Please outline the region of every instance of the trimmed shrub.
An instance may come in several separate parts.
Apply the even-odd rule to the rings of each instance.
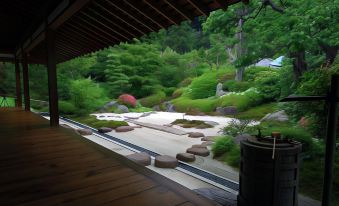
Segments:
[[[217,103],[218,99],[214,98],[202,99],[195,99],[193,100],[187,97],[182,96],[182,97],[172,100],[172,103],[175,105],[176,111],[181,112],[185,112],[189,111],[196,110],[203,112],[211,112],[215,110]]]
[[[176,90],[176,88],[174,87],[170,87],[168,88],[164,88],[164,91],[167,97],[171,97],[172,95]]]
[[[233,92],[242,92],[248,90],[251,86],[252,85],[248,82],[244,81],[238,82],[240,81],[231,80],[227,80],[229,81],[224,82],[223,86],[223,90]]]
[[[230,150],[232,151],[230,151],[225,155],[224,160],[227,164],[236,168],[239,168],[240,164],[240,147],[237,145],[236,145]]]
[[[215,72],[208,72],[194,79],[193,80],[190,86],[191,90],[191,95],[192,99],[201,99],[213,96],[215,95],[216,86],[218,82],[217,81],[217,73]]]
[[[233,138],[229,136],[223,136],[225,137],[218,138],[214,144],[213,143],[212,149],[214,156],[214,157],[218,157],[222,155],[231,151],[235,146],[236,145]]]
[[[76,113],[76,108],[72,103],[65,101],[59,101],[59,110],[61,114],[65,114],[68,115]]]
[[[190,77],[187,78],[181,81],[178,85],[178,87],[185,87],[189,86],[192,82],[193,79]]]
[[[158,92],[150,96],[143,98],[139,100],[142,106],[147,107],[153,107],[153,106],[161,104],[165,99],[166,98],[166,94],[162,91],[158,91]]]
[[[183,88],[178,88],[180,89],[176,89],[172,94],[172,98],[177,98],[181,96],[183,94],[184,90]]]
[[[124,105],[131,107],[136,107],[137,103],[136,98],[134,96],[127,94],[123,94],[118,97],[118,102]]]

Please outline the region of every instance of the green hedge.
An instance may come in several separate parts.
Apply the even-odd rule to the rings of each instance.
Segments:
[[[140,99],[139,102],[140,102],[142,106],[147,107],[152,107],[156,105],[158,105],[163,102],[166,98],[166,94],[162,91],[158,91],[158,92],[150,96]]]
[[[182,97],[172,100],[172,103],[175,105],[176,111],[181,112],[185,112],[194,110],[198,110],[202,112],[210,112],[215,110],[217,104],[217,100],[219,100],[215,98],[199,99],[191,99],[187,97],[182,96]]]

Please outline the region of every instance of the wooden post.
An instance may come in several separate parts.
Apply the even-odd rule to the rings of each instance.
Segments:
[[[58,102],[57,83],[56,62],[56,58],[55,35],[55,31],[51,30],[52,29],[47,29],[46,34],[46,38],[47,60],[48,80],[49,102],[50,124],[52,126],[59,126],[59,119]]]
[[[17,107],[21,108],[22,106],[21,88],[21,84],[20,69],[19,62],[17,58],[15,58],[15,68],[16,84],[16,96],[17,98],[16,103],[16,107]]]
[[[333,186],[333,173],[334,157],[336,140],[337,122],[337,99],[339,96],[339,76],[334,75],[332,76],[330,92],[328,96],[328,104],[329,106],[327,122],[326,147],[325,160],[324,181],[323,185],[323,189],[322,206],[331,206],[331,197]]]
[[[24,52],[22,52],[23,58],[22,64],[23,72],[23,81],[24,97],[25,111],[30,111],[30,103],[29,86],[29,74],[28,69],[27,54]]]

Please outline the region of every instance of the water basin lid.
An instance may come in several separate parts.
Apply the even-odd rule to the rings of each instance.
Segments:
[[[259,138],[255,137],[249,137],[247,140],[247,142],[261,147],[265,147],[272,148],[274,143],[274,138],[270,137]],[[301,143],[288,139],[276,139],[276,143],[275,147],[278,148],[289,148],[299,146],[301,146]]]

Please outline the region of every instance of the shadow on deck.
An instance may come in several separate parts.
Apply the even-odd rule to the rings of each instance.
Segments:
[[[16,109],[6,109],[0,108],[0,199],[1,205],[55,205],[59,204],[68,205],[158,205],[213,205],[215,204],[178,184],[144,167],[138,165],[122,156],[93,143],[63,128],[50,128],[47,120],[35,114]]]

